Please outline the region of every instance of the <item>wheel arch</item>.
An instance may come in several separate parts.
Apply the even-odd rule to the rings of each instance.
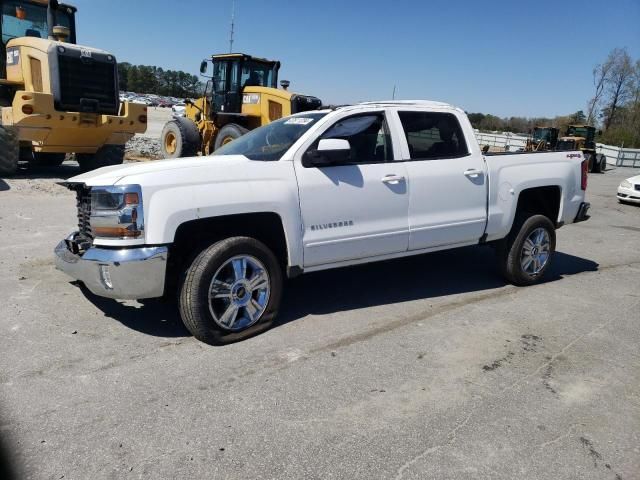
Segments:
[[[540,214],[544,215],[552,221],[557,228],[560,224],[560,215],[562,203],[562,188],[558,185],[547,185],[528,188],[521,191],[518,196],[514,217],[521,213]]]
[[[282,217],[278,213],[265,211],[247,213],[233,214],[189,220],[179,225],[175,232],[174,237],[169,249],[168,281],[175,281],[185,265],[207,246],[215,242],[229,237],[242,236],[254,238],[265,244],[274,253],[281,265],[284,272],[288,272],[292,264],[291,249]]]

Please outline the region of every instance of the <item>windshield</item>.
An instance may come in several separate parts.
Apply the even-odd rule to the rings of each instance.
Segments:
[[[585,127],[573,127],[573,126],[568,128],[567,132],[567,136],[580,137],[588,138],[588,129]]]
[[[252,131],[215,151],[212,155],[243,155],[252,160],[273,161],[279,160],[294,143],[320,119],[327,113],[310,113],[304,115],[288,117],[276,121]]]
[[[272,65],[254,61],[246,61],[243,65],[241,76],[241,82],[242,88],[249,86],[276,87],[277,80],[274,80],[274,69]]]
[[[13,38],[25,37],[48,38],[47,9],[46,5],[38,5],[16,0],[5,0],[2,4],[1,28],[2,36],[2,44],[6,46],[6,43]],[[56,13],[56,24],[72,29],[72,14],[65,9],[61,8]],[[73,33],[70,39],[73,40]]]
[[[534,132],[533,137],[535,141],[539,141],[546,140],[548,141],[550,132],[549,129],[543,128],[538,128],[540,129],[535,129]]]

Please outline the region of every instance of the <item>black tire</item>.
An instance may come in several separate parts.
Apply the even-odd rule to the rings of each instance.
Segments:
[[[600,165],[599,169],[600,173],[605,173],[607,168],[607,161],[606,156],[602,155],[599,155],[599,165]]]
[[[124,145],[105,145],[98,150],[95,154],[76,154],[76,159],[82,172],[86,172],[107,166],[119,165],[124,162],[125,149]]]
[[[12,128],[4,127],[0,125],[0,175],[12,175],[17,171],[20,152],[20,146],[17,134]]]
[[[498,244],[498,260],[501,273],[507,281],[515,285],[522,286],[531,285],[540,282],[552,261],[556,243],[555,226],[545,215],[528,214],[517,215],[511,231],[507,237]],[[526,240],[539,228],[544,229],[548,236],[548,248],[549,254],[548,259],[539,271],[529,273],[523,268],[522,261]]]
[[[63,163],[66,158],[66,153],[51,153],[33,152],[32,163],[37,166],[41,166],[52,167],[59,166]]]
[[[197,125],[189,119],[180,117],[176,117],[164,126],[161,136],[161,148],[164,158],[179,158],[196,156],[201,147],[202,140]]]
[[[588,160],[588,172],[593,173],[598,173],[599,171],[599,165],[597,161],[596,155],[592,154],[586,154],[586,156]]]
[[[246,134],[249,130],[239,125],[235,124],[228,124],[223,127],[219,131],[214,144],[214,151],[226,144]]]
[[[220,345],[235,342],[263,332],[271,327],[277,314],[282,293],[282,269],[275,255],[263,244],[255,239],[247,237],[232,237],[213,244],[205,249],[196,257],[183,275],[179,291],[179,308],[182,320],[188,330],[199,340],[212,345]],[[236,256],[251,256],[263,264],[267,273],[270,293],[263,312],[254,323],[241,330],[233,331],[222,327],[215,320],[210,308],[209,291],[214,275]],[[249,296],[254,294],[249,289]]]

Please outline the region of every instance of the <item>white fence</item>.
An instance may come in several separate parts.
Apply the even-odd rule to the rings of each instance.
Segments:
[[[596,145],[597,152],[607,156],[607,163],[612,165],[626,167],[640,167],[640,149],[626,149],[618,147],[601,144]]]
[[[516,151],[526,146],[527,137],[508,133],[498,134],[481,133],[476,131],[475,134],[478,142],[481,146],[488,145],[492,147],[498,147],[503,148],[507,151]]]
[[[618,166],[640,168],[640,149],[626,149],[618,147],[601,144],[597,144],[597,152],[603,154],[607,157],[607,164]],[[521,148],[525,147],[527,141],[527,137],[508,133],[497,134],[481,133],[476,131],[475,134],[479,144],[494,147],[504,148],[507,151],[517,151]]]

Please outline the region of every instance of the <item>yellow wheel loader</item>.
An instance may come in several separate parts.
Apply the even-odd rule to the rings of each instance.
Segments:
[[[569,125],[565,135],[558,140],[557,145],[557,150],[581,150],[588,161],[588,171],[594,173],[605,173],[607,166],[607,160],[605,155],[597,153],[595,140],[596,132],[596,128],[588,125]]]
[[[284,79],[281,83],[282,89],[277,87],[280,62],[258,58],[239,53],[215,55],[202,62],[200,70],[203,75],[207,73],[210,62],[213,66],[213,73],[206,85],[204,96],[196,101],[187,101],[186,106],[185,117],[176,117],[166,124],[161,135],[161,146],[165,158],[176,158],[210,154],[221,146],[258,127],[294,113],[318,109],[323,104],[318,98],[288,92],[289,82]]]
[[[0,107],[2,111],[0,127],[0,174],[11,174],[17,170],[19,161],[50,165],[61,164],[67,153],[75,153],[81,169],[85,171],[104,166],[123,163],[124,145],[134,134],[146,132],[147,120],[146,106],[119,102],[117,58],[107,52],[76,44],[75,7],[59,3],[55,0],[0,0]]]

